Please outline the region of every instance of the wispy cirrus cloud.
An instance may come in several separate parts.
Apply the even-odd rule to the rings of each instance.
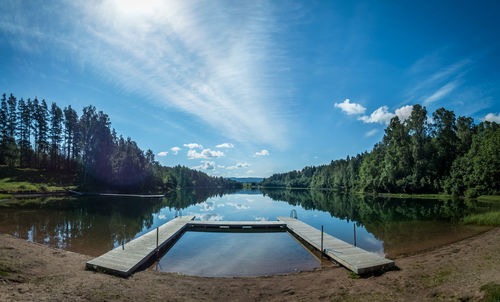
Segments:
[[[216,144],[216,148],[234,148],[234,145],[231,143],[225,143],[217,145]]]
[[[191,149],[201,149],[204,147],[200,144],[196,143],[189,143],[187,144],[183,144],[183,146],[188,148]]]
[[[366,138],[367,137],[370,137],[376,134],[377,132],[378,134],[378,129],[373,129],[365,133]]]
[[[229,170],[235,169],[248,167],[251,165],[248,163],[244,163],[238,162],[238,163],[232,166],[229,166],[225,168]]]
[[[270,154],[268,150],[264,149],[262,149],[262,150],[255,153],[255,156],[269,156]]]
[[[97,1],[33,4],[33,9],[27,9],[24,2],[13,1],[4,6],[0,15],[0,31],[12,38],[10,43],[19,50],[27,51],[39,48],[45,52],[64,55],[60,57],[86,69],[90,67],[104,80],[111,82],[124,91],[141,97],[160,107],[172,108],[187,113],[215,129],[225,136],[238,141],[265,143],[279,147],[287,145],[286,107],[280,105],[279,99],[285,99],[287,91],[293,87],[282,80],[287,78],[285,50],[274,38],[283,26],[277,20],[277,7],[271,2],[245,2],[230,7],[225,2],[207,1],[103,0]]]
[[[424,99],[423,102],[424,105],[428,105],[437,101],[445,97],[456,89],[458,85],[456,81],[454,81],[446,84],[441,87],[437,90],[431,95]]]

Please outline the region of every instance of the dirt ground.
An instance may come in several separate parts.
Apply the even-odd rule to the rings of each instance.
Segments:
[[[0,234],[0,301],[205,301],[408,301],[478,301],[482,298],[481,286],[490,282],[500,283],[500,228],[495,228],[483,234],[430,251],[395,260],[399,270],[387,272],[379,276],[357,278],[344,268],[336,266],[310,271],[278,276],[242,278],[208,278],[194,277],[148,270],[137,273],[127,279],[84,270],[85,263],[91,257],[79,254],[47,247],[16,238],[9,235]]]

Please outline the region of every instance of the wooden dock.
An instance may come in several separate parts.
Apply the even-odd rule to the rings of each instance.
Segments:
[[[358,274],[363,274],[388,269],[394,267],[394,261],[390,260],[371,252],[361,249],[323,232],[323,250],[326,255],[341,265]],[[321,231],[297,219],[288,217],[278,217],[278,221],[286,222],[288,231],[292,233],[321,252]]]
[[[157,253],[157,230],[155,229],[143,235],[130,241],[122,246],[117,247],[110,251],[86,263],[87,269],[100,270],[124,277],[129,276],[146,263]],[[160,226],[158,230],[158,247],[161,249],[178,238],[183,232],[188,222],[194,219],[194,216],[186,216],[176,218]]]
[[[129,276],[137,270],[157,257],[158,251],[164,250],[171,245],[186,231],[225,231],[248,232],[275,231],[288,231],[317,250],[321,251],[321,231],[309,225],[294,218],[286,217],[278,217],[278,221],[194,221],[194,215],[176,218],[164,224],[157,229],[151,231],[86,263],[87,269],[99,270],[125,277]],[[364,250],[347,243],[328,234],[323,233],[323,249],[325,254],[336,262],[356,273],[361,274],[387,269],[394,267],[394,262],[378,255]]]

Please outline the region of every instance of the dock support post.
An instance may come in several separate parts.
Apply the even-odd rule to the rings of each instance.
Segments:
[[[322,256],[324,252],[323,245],[323,224],[321,227],[321,254]]]
[[[353,224],[354,228],[354,246],[357,246],[356,239],[356,227],[355,223]]]

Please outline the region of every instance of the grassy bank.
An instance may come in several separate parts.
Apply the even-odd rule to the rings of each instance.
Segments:
[[[4,197],[0,195],[0,199],[9,196],[8,194],[21,193],[47,193],[61,191],[68,189],[74,188],[74,173],[62,172],[54,172],[43,170],[28,168],[16,168],[5,166],[0,166],[0,192]]]

